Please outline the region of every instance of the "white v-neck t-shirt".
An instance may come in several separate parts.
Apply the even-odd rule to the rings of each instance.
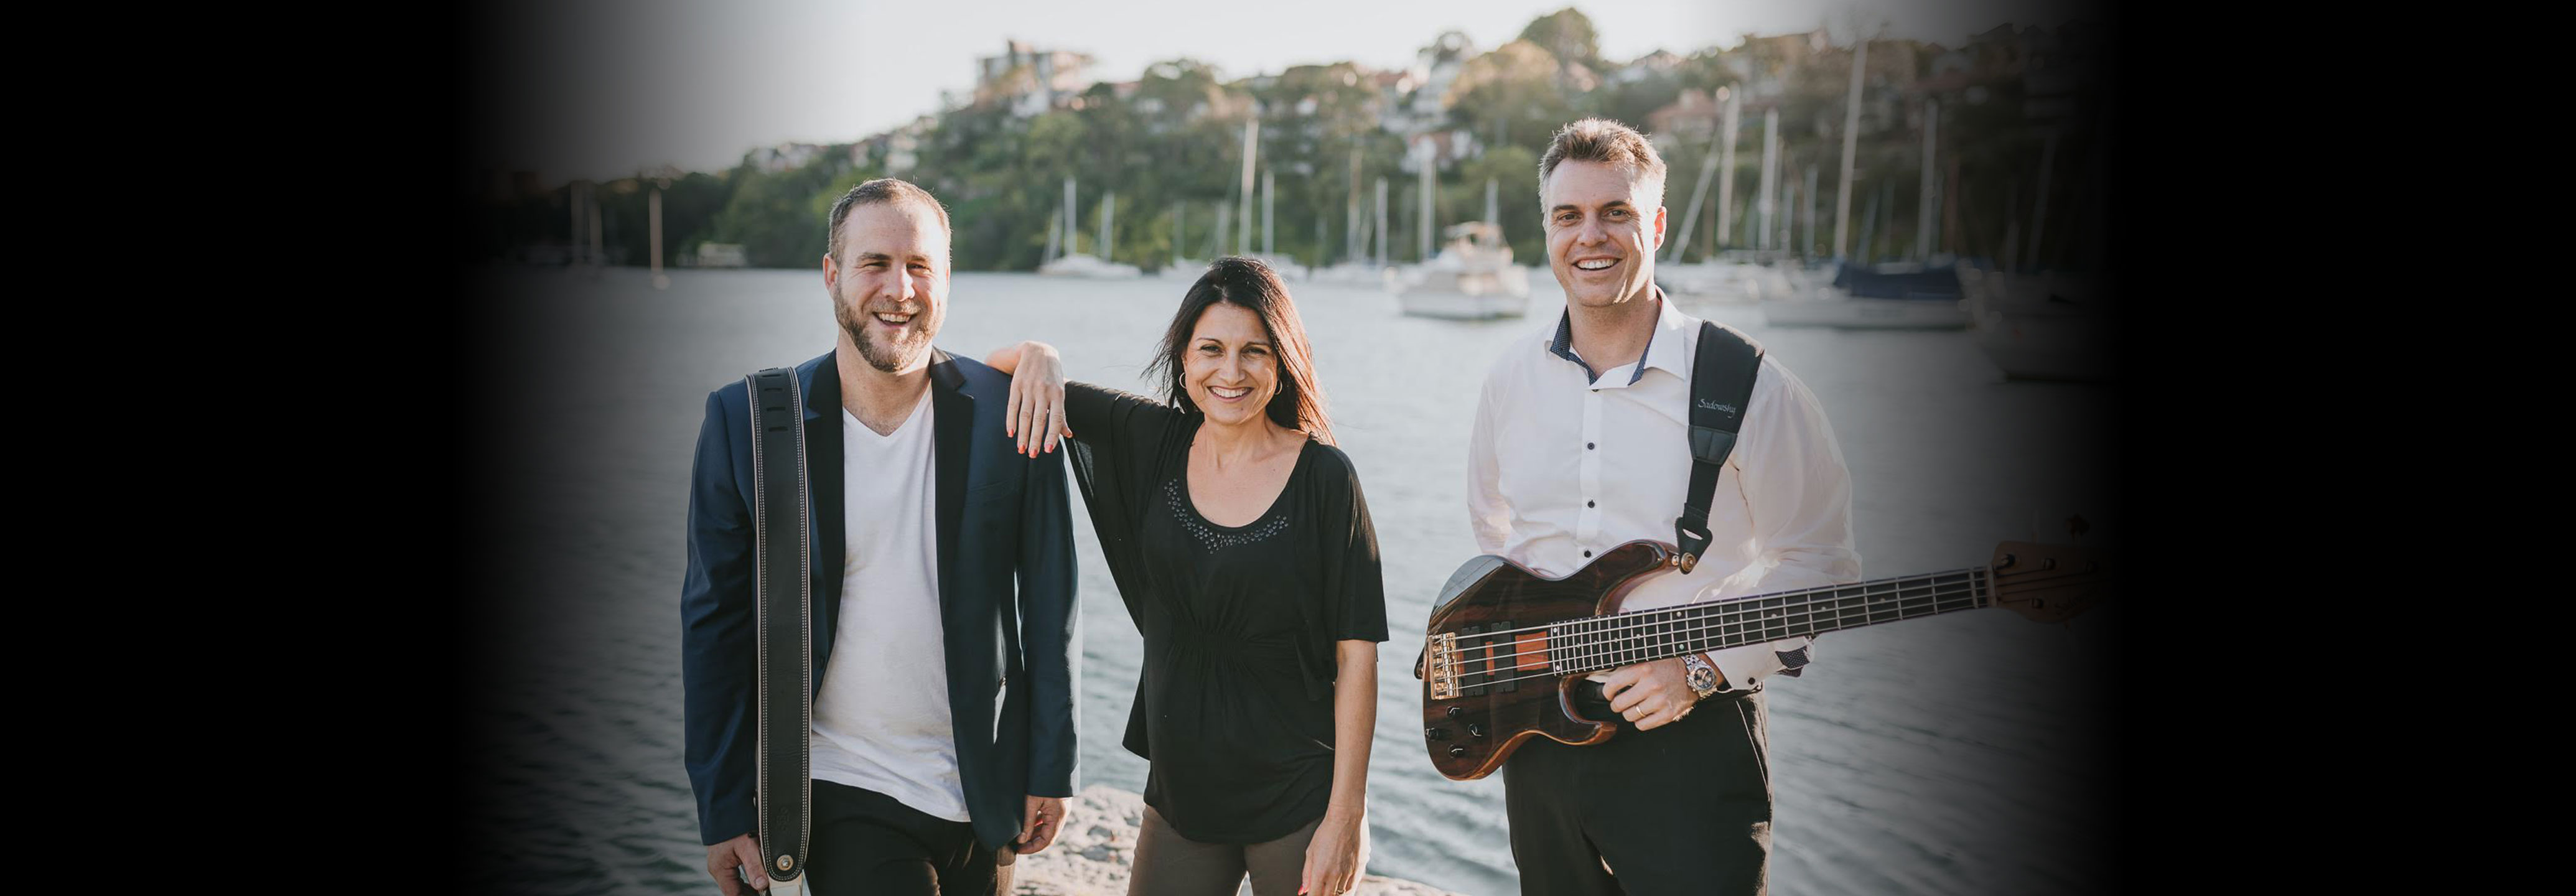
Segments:
[[[890,435],[879,435],[843,408],[845,562],[832,658],[816,698],[811,758],[813,778],[875,791],[932,816],[959,822],[971,820],[963,795],[950,711],[937,580],[934,429],[927,389],[909,417]]]

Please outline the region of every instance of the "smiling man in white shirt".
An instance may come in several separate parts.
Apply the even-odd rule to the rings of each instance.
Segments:
[[[1597,554],[1638,538],[1672,541],[1691,477],[1689,400],[1701,321],[1676,310],[1653,283],[1653,257],[1665,238],[1664,163],[1643,135],[1617,122],[1585,118],[1558,131],[1542,161],[1539,181],[1550,267],[1568,296],[1566,312],[1551,330],[1512,344],[1489,370],[1480,395],[1469,459],[1469,514],[1480,549],[1554,578],[1581,569]],[[1774,675],[1795,675],[1813,656],[1808,638],[1791,639],[1621,667],[1597,676],[1604,701],[1586,707],[1596,718],[1618,717],[1627,730],[1597,747],[1571,747],[1538,737],[1524,743],[1504,766],[1512,846],[1525,894],[1761,893],[1766,889],[1771,809],[1762,685]],[[1619,610],[1639,610],[1859,580],[1851,527],[1849,475],[1823,411],[1803,384],[1767,355],[1761,360],[1733,450],[1719,473],[1707,523],[1711,542],[1691,573],[1656,573],[1630,592]]]

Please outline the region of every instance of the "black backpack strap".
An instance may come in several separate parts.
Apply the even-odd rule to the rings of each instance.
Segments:
[[[812,712],[810,521],[801,389],[793,368],[771,368],[747,377],[753,415],[754,513],[757,558],[758,736],[756,795],[759,845],[764,851],[765,874],[774,882],[799,881],[806,865],[810,796],[810,739]]]
[[[1711,541],[1707,520],[1720,470],[1733,449],[1758,371],[1762,353],[1761,346],[1739,332],[1703,320],[1692,369],[1690,432],[1693,468],[1682,514],[1676,521],[1676,543],[1679,548],[1678,566],[1684,574],[1690,572]]]

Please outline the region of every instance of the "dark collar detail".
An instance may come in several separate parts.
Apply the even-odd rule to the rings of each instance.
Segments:
[[[1570,348],[1570,310],[1561,313],[1559,324],[1549,346],[1549,352],[1584,369],[1588,381],[1598,378],[1598,374]],[[1633,385],[1640,379],[1646,366],[1645,359],[1651,352],[1653,345],[1652,340],[1660,335],[1661,326],[1657,325],[1655,333],[1650,335],[1649,344],[1636,363],[1628,384]]]

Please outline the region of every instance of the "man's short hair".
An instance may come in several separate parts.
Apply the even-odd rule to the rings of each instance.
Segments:
[[[837,200],[830,213],[827,234],[827,254],[834,259],[839,260],[842,243],[842,227],[851,210],[858,206],[906,201],[918,202],[934,212],[944,234],[950,231],[949,218],[944,206],[927,191],[910,182],[894,178],[878,178],[858,184]]]
[[[1556,132],[1540,162],[1540,188],[1543,202],[1546,182],[1561,162],[1572,160],[1606,164],[1622,170],[1634,181],[1653,181],[1655,194],[1660,197],[1668,169],[1649,140],[1636,130],[1616,121],[1593,117],[1572,122]]]

